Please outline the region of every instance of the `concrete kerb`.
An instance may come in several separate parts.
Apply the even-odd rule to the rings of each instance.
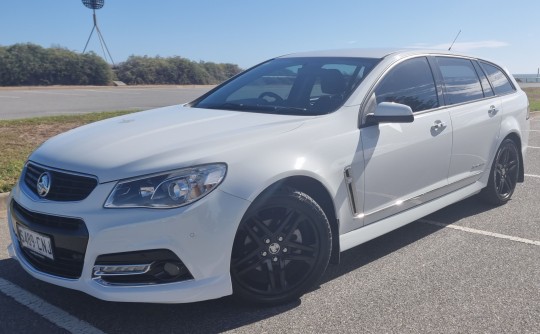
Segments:
[[[7,209],[7,204],[8,198],[10,193],[0,193],[0,212],[5,212]]]

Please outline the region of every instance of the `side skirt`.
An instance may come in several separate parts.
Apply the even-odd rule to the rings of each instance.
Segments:
[[[344,251],[373,239],[417,220],[427,215],[454,203],[476,194],[484,187],[479,181],[475,183],[416,207],[410,209],[350,232],[344,234],[340,236],[340,250]]]

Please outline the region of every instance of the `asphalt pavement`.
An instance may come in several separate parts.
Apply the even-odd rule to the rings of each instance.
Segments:
[[[57,87],[7,88],[0,88],[0,119],[16,119],[34,117],[95,112],[121,110],[143,110],[190,102],[210,89],[214,86],[129,86],[107,87],[97,86],[95,87]]]
[[[233,333],[512,333],[537,333],[540,326],[540,144],[540,112],[532,118],[528,153],[525,161],[526,172],[525,183],[519,184],[511,201],[503,206],[495,208],[483,204],[473,197],[452,205],[411,224],[343,253],[340,265],[330,265],[319,286],[295,302],[278,307],[264,308],[246,306],[229,297],[197,303],[172,305],[104,302],[79,292],[58,287],[33,279],[22,270],[16,261],[8,258],[5,250],[9,241],[5,216],[0,215],[0,333],[48,332],[53,333],[212,333],[229,331]]]

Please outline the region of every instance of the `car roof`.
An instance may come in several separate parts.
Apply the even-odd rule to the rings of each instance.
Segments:
[[[458,55],[467,56],[467,55],[455,53],[451,51],[443,50],[428,50],[418,49],[396,48],[379,48],[375,49],[363,48],[358,49],[347,49],[325,50],[294,53],[285,55],[277,58],[313,57],[343,57],[366,58],[376,58],[381,59],[390,56],[397,56],[398,58],[424,54]]]

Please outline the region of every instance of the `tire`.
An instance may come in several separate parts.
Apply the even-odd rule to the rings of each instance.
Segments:
[[[515,189],[518,180],[520,167],[519,151],[514,141],[510,139],[505,139],[501,144],[495,156],[490,172],[490,174],[487,186],[480,192],[480,197],[483,201],[496,206],[504,204],[509,201]]]
[[[310,197],[304,193],[290,188],[286,188],[263,194],[251,206],[243,217],[234,240],[231,263],[231,274],[234,296],[250,303],[268,305],[283,304],[297,299],[311,288],[324,272],[329,262],[332,245],[332,238],[329,222],[321,207]]]

